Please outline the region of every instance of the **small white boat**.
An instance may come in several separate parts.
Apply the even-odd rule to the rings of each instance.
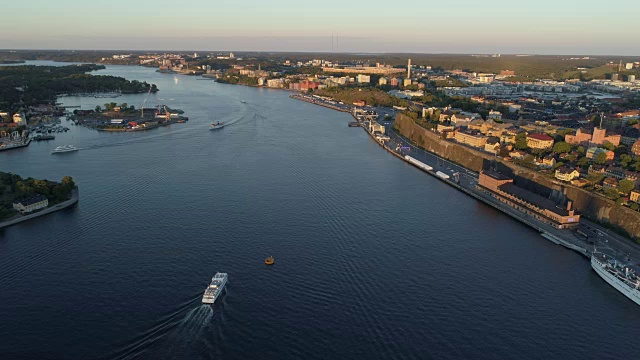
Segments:
[[[213,121],[210,125],[210,130],[214,130],[219,129],[225,126],[225,124],[220,122],[213,123]]]
[[[228,274],[226,273],[216,273],[212,279],[210,284],[204,292],[202,299],[202,303],[207,304],[213,304],[220,295],[224,288],[227,282]]]
[[[62,146],[59,146],[55,148],[52,152],[52,154],[61,153],[72,152],[80,150],[80,149],[72,145],[66,145]]]

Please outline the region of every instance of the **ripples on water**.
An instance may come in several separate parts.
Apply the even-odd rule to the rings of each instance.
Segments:
[[[511,358],[635,358],[640,349],[634,336],[640,332],[639,309],[596,276],[582,257],[546,241],[534,231],[444,185],[385,153],[359,129],[347,128],[348,115],[288,99],[288,93],[218,84],[189,77],[172,78],[144,68],[113,66],[104,72],[156,83],[169,106],[183,109],[191,121],[145,132],[111,134],[75,127],[52,142],[33,143],[28,148],[0,154],[0,168],[26,176],[55,179],[72,174],[81,187],[81,202],[74,208],[7,229],[0,243],[0,305],[0,358],[106,358],[129,359],[186,358],[450,358],[498,359]],[[202,306],[199,297],[216,271],[228,272],[231,279],[222,297],[212,306]],[[50,156],[51,148],[68,142],[84,149],[66,156]],[[93,108],[105,99],[64,98],[65,104]],[[129,95],[114,100],[139,106],[145,96]],[[222,130],[208,131],[211,120],[228,123]],[[276,265],[266,268],[262,260],[273,254]]]

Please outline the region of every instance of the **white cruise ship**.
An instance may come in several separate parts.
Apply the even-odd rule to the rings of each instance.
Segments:
[[[634,271],[634,270],[618,262],[616,259],[605,254],[594,250],[591,259],[592,268],[608,283],[637,304],[640,305],[640,278]]]
[[[221,294],[227,282],[228,274],[226,273],[216,273],[212,280],[210,284],[204,292],[202,299],[202,303],[207,304],[213,304]]]
[[[54,149],[52,153],[53,154],[59,153],[63,153],[77,151],[80,149],[72,145],[65,145],[63,146],[59,146]]]
[[[210,130],[214,130],[219,129],[225,126],[225,124],[220,122],[214,123],[212,122],[210,125]]]

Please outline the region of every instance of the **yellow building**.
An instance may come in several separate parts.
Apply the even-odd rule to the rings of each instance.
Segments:
[[[635,190],[632,190],[630,194],[630,200],[634,202],[639,203],[640,201],[640,192]]]
[[[555,170],[555,177],[559,180],[569,182],[577,178],[579,178],[580,174],[577,170],[565,167],[561,167]]]
[[[528,147],[532,149],[544,150],[545,149],[550,149],[553,147],[554,139],[548,135],[544,134],[535,133],[527,135],[526,142]]]
[[[488,137],[485,136],[478,133],[465,131],[456,131],[455,138],[457,142],[480,148],[484,148],[487,141]]]

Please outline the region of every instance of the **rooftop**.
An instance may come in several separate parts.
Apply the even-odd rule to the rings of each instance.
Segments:
[[[492,170],[483,170],[482,173],[494,179],[503,181],[504,180],[511,180],[511,178],[505,175]]]
[[[23,200],[21,200],[16,203],[19,203],[23,205],[24,206],[26,206],[41,202],[42,201],[47,200],[47,198],[45,196],[41,195],[37,195]]]
[[[530,138],[531,138],[544,141],[552,141],[553,139],[551,136],[544,134],[537,133],[533,133],[533,134],[526,135]]]
[[[512,183],[507,183],[500,186],[499,189],[522,200],[526,202],[534,205],[540,208],[548,210],[562,216],[568,216],[570,212],[566,209],[557,205],[556,203],[551,200],[529,191],[523,188],[519,187]]]

